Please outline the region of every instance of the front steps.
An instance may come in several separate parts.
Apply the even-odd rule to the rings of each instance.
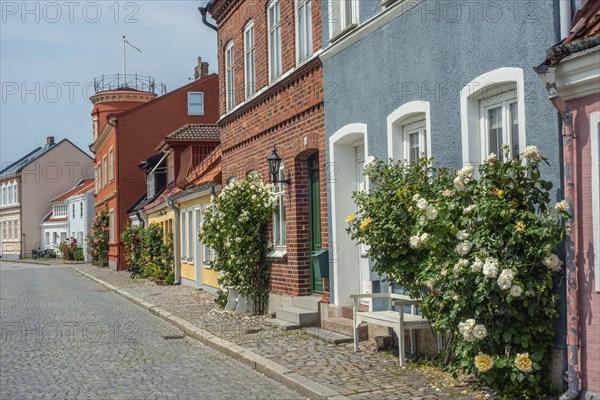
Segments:
[[[280,308],[276,310],[276,317],[265,321],[266,324],[280,329],[287,330],[296,329],[307,326],[316,326],[320,323],[319,305],[321,296],[300,296],[296,297],[292,297],[290,306]]]
[[[322,328],[325,330],[337,333],[348,337],[353,338],[354,335],[353,330],[353,320],[351,319],[345,318],[330,318],[322,320]],[[367,325],[363,325],[359,326],[359,341],[363,341],[368,339],[368,329]]]

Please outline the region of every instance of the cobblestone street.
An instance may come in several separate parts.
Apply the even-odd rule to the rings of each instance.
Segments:
[[[2,399],[229,399],[298,399],[302,397],[276,382],[193,339],[185,337],[181,331],[77,273],[67,266],[50,266],[2,262],[0,266],[0,317],[2,338],[0,352],[0,395]],[[154,286],[156,292],[162,291]]]
[[[292,331],[283,331],[263,325],[265,316],[238,315],[222,311],[215,306],[213,295],[185,286],[159,286],[146,279],[138,278],[131,280],[127,272],[117,272],[84,264],[79,264],[74,267],[144,300],[160,307],[183,319],[216,335],[274,361],[295,372],[353,399],[404,399],[413,400],[436,399],[485,399],[487,395],[462,381],[453,379],[450,374],[428,367],[413,364],[402,370],[398,365],[397,356],[384,352],[374,352],[366,342],[361,342],[361,352],[353,353],[352,344],[330,344],[307,335],[304,330]]]

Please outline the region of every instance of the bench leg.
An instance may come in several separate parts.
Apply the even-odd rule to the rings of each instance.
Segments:
[[[415,331],[416,330],[412,329],[410,331],[410,341],[411,351],[411,355],[414,355],[416,351],[415,343],[416,341]]]
[[[354,351],[357,352],[359,351],[359,342],[360,338],[359,331],[359,322],[357,321],[358,299],[354,299],[353,319],[354,345]]]
[[[404,321],[403,314],[401,311],[400,315],[398,336],[399,350],[399,363],[400,367],[404,367],[405,361],[405,348],[404,327]]]

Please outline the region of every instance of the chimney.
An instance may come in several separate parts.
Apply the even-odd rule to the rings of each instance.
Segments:
[[[195,66],[195,71],[194,75],[196,81],[197,80],[209,74],[209,63],[207,62],[202,62],[202,57],[198,57],[198,63],[196,67]]]
[[[55,137],[53,136],[48,136],[47,138],[47,142],[46,147],[50,147],[54,145],[55,143],[54,141]]]

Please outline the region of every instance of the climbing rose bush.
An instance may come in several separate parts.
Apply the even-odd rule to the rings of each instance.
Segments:
[[[479,178],[470,165],[456,171],[431,167],[431,160],[422,159],[414,165],[396,164],[378,161],[365,170],[374,187],[369,193],[359,192],[354,194],[359,212],[346,218],[352,237],[367,245],[376,271],[410,292],[413,297],[422,299],[421,310],[436,330],[450,335],[450,368],[464,370],[473,373],[503,397],[508,399],[537,397],[548,389],[544,368],[549,365],[550,350],[553,344],[553,324],[557,316],[553,280],[563,264],[556,253],[564,233],[563,222],[569,218],[567,202],[559,202],[552,208],[549,194],[552,184],[540,178],[539,164],[547,161],[537,148],[530,146],[523,153],[526,160],[510,160],[506,153],[502,162],[494,153],[479,167]]]
[[[267,259],[267,255],[272,246],[266,235],[266,226],[272,219],[277,201],[272,185],[265,185],[258,175],[250,175],[244,180],[236,181],[224,188],[220,194],[212,200],[211,204],[203,213],[203,229],[199,236],[200,241],[212,247],[216,254],[216,259],[210,263],[219,274],[219,283],[224,288],[232,287],[238,289],[241,295],[254,300],[256,313],[263,313],[268,299],[269,265]]]
[[[108,261],[103,252],[108,247],[109,233],[109,213],[105,210],[103,210],[94,216],[91,227],[91,233],[86,238],[88,244],[87,249],[89,255],[101,266],[108,266]]]

